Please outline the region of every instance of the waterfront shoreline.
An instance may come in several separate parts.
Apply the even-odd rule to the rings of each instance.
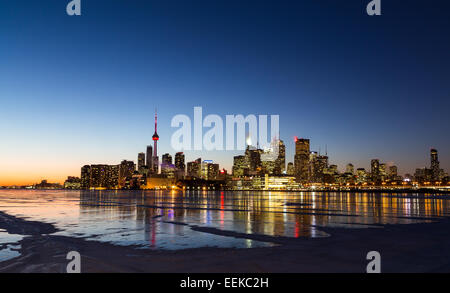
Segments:
[[[409,194],[415,194],[422,193],[436,195],[450,195],[450,187],[441,187],[441,189],[425,188],[411,189],[407,188],[403,189],[355,189],[317,189],[283,190],[269,189],[271,190],[257,189],[234,190],[230,189],[208,190],[206,191],[238,192],[284,192],[289,193],[308,192],[323,193],[336,192],[359,193],[392,193],[396,194],[400,193]],[[75,191],[88,192],[111,191],[163,191],[172,190],[174,189],[88,189],[90,190],[82,189],[39,189],[17,188],[0,188],[0,190],[7,190],[30,191]],[[175,190],[185,192],[202,192],[206,190],[198,189],[175,189]]]
[[[288,272],[329,272],[338,273],[347,272],[364,273],[367,265],[366,255],[370,251],[376,250],[381,253],[383,272],[450,272],[450,252],[448,248],[450,244],[450,219],[445,218],[438,222],[401,225],[375,225],[362,229],[319,227],[332,236],[323,238],[295,238],[239,233],[215,229],[210,231],[205,227],[199,229],[206,233],[215,233],[230,237],[237,237],[274,243],[278,246],[244,249],[205,247],[170,251],[164,250],[141,249],[135,246],[121,246],[73,237],[51,235],[48,229],[49,224],[25,220],[0,212],[0,216],[8,217],[10,223],[2,228],[11,233],[11,226],[17,231],[17,225],[34,226],[33,233],[20,241],[20,256],[0,263],[0,273],[65,273],[68,261],[65,257],[69,251],[78,251],[81,255],[81,271],[85,273],[104,272],[188,273],[201,272],[283,273]]]

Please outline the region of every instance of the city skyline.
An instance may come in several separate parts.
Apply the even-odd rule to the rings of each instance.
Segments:
[[[318,154],[327,155],[329,165],[337,165],[337,172],[344,173],[349,163],[356,168],[363,168],[370,173],[371,163],[374,160],[383,161],[387,167],[394,166],[398,168],[398,174],[402,176],[406,174],[413,175],[417,169],[421,169],[430,167],[430,163],[429,156],[422,160],[426,162],[421,166],[417,166],[410,170],[405,170],[402,166],[395,163],[395,160],[388,160],[378,157],[369,158],[366,162],[360,165],[354,163],[354,161],[345,162],[335,158],[328,152],[328,144],[323,147],[318,145],[318,149],[312,148],[310,142],[311,139],[307,138],[309,151]],[[81,165],[89,164],[90,165],[119,165],[120,161],[134,162],[137,171],[141,155],[145,155],[145,165],[148,166],[149,151],[151,155],[150,159],[151,165],[157,166],[161,172],[161,159],[164,154],[175,154],[180,152],[169,147],[170,151],[164,150],[160,152],[157,151],[156,144],[161,142],[156,130],[157,126],[157,115],[155,111],[154,123],[154,132],[150,139],[154,143],[153,147],[149,142],[147,146],[135,154],[134,158],[130,157],[118,159],[106,162],[97,161],[91,162],[85,162]],[[192,162],[199,158],[203,160],[212,161],[220,165],[220,167],[231,173],[233,169],[233,157],[242,155],[242,151],[238,150],[228,151],[220,151],[221,153],[226,153],[225,157],[221,156],[219,160],[211,159],[214,155],[210,155],[219,152],[219,151],[209,151],[204,150],[200,151],[181,151],[186,156],[185,163]],[[56,177],[48,176],[41,174],[37,174],[37,179],[24,179],[27,181],[18,181],[8,184],[4,184],[4,177],[0,179],[0,186],[23,186],[35,184],[44,180],[57,183],[63,183],[69,177],[73,176],[77,177],[79,174],[79,165],[77,171],[70,174],[60,174]],[[286,148],[286,156],[284,168],[288,168],[288,163],[295,163],[296,140],[304,140],[304,138],[298,138],[298,136],[294,136],[291,143],[286,143],[284,139],[280,139],[285,142]],[[449,170],[445,166],[440,158],[440,165],[445,171]],[[436,148],[430,147],[427,151],[432,151]],[[167,145],[167,141],[163,141],[163,145]],[[438,155],[442,158],[442,152]],[[343,162],[341,165],[335,162]],[[153,131],[148,131],[148,133],[152,133]],[[167,137],[168,141],[171,138]]]
[[[65,5],[42,0],[37,3],[5,2],[0,5],[0,48],[4,61],[0,70],[0,94],[2,105],[0,129],[6,141],[0,147],[0,185],[32,184],[44,179],[61,182],[69,175],[78,175],[80,166],[87,163],[116,164],[124,159],[136,161],[136,156],[151,140],[154,108],[158,108],[160,141],[157,148],[173,155],[176,151],[170,149],[170,119],[179,113],[190,115],[194,106],[203,106],[206,112],[220,114],[280,114],[281,139],[285,140],[287,162],[293,160],[293,136],[311,138],[311,150],[323,150],[327,144],[331,162],[343,169],[347,163],[368,169],[373,158],[395,163],[402,175],[428,165],[428,153],[431,148],[440,150],[441,167],[448,171],[450,167],[450,137],[446,135],[450,117],[446,112],[450,102],[449,58],[450,43],[446,29],[449,25],[448,2],[429,5],[414,0],[406,7],[400,2],[383,3],[383,17],[376,19],[366,16],[364,1],[289,1],[274,3],[263,1],[256,6],[247,1],[205,1],[170,3],[129,1],[125,2],[86,1],[83,16],[74,19],[64,14]],[[186,153],[186,162],[200,158],[211,159],[231,171],[232,158],[240,152]]]
[[[294,142],[294,153],[299,155],[305,157],[297,159],[297,155],[290,159],[286,154],[286,146],[283,140],[276,139],[277,143],[280,142],[283,146],[282,157],[283,155],[283,161],[278,174],[289,175],[298,177],[297,172],[304,173],[299,177],[306,176],[311,176],[311,178],[302,178],[298,181],[306,182],[315,176],[313,174],[305,175],[309,172],[310,165],[314,164],[310,155],[326,158],[325,168],[329,167],[334,168],[340,174],[348,173],[349,165],[352,169],[351,173],[357,176],[359,170],[364,169],[365,176],[373,176],[374,160],[379,166],[382,161],[387,175],[391,167],[395,168],[395,173],[403,177],[406,175],[413,177],[419,169],[423,170],[427,169],[437,173],[441,170],[446,173],[447,169],[443,168],[440,160],[438,160],[438,152],[435,148],[430,148],[430,156],[428,159],[428,164],[416,168],[410,172],[403,173],[399,172],[401,166],[396,165],[392,162],[387,162],[379,158],[372,158],[368,163],[368,167],[356,165],[349,161],[345,165],[339,166],[335,164],[333,158],[329,156],[327,146],[325,146],[325,152],[311,149],[310,139],[295,136],[293,140]],[[164,174],[164,166],[168,164],[172,164],[172,156],[170,152],[162,151],[159,155],[156,145],[159,140],[159,136],[157,133],[157,115],[155,111],[155,130],[152,139],[154,143],[153,148],[150,144],[146,146],[146,152],[142,151],[136,154],[136,159],[123,159],[119,160],[120,164],[90,163],[82,164],[85,166],[115,166],[119,167],[121,164],[130,165],[129,178],[136,171],[141,172],[141,167],[148,168],[152,174]],[[231,156],[231,165],[227,169],[224,165],[204,157],[191,156],[187,157],[185,154],[190,152],[185,151],[181,152],[175,151],[174,156],[173,166],[178,166],[176,162],[180,153],[182,156],[183,172],[188,176],[189,171],[185,167],[199,159],[203,162],[215,163],[217,166],[217,172],[223,169],[234,176],[234,169],[236,157],[242,157],[242,151],[232,151],[238,156]],[[63,180],[53,182],[56,183],[61,183],[68,178],[77,178],[79,172],[63,176]],[[38,181],[24,184],[0,184],[0,186],[23,186],[36,184]],[[294,167],[293,173],[289,174],[289,164],[296,165],[304,165],[304,167],[299,167],[299,171]],[[47,182],[47,177],[43,176],[39,180]],[[164,162],[168,155],[170,163]],[[80,179],[83,177],[83,168],[82,166]],[[251,146],[247,144],[246,156],[248,150]],[[206,150],[199,153],[208,153]],[[151,156],[149,160],[149,153]]]
[[[159,156],[157,152],[156,143],[159,139],[157,132],[157,119],[155,113],[155,133],[152,137],[155,143],[153,153],[151,146],[147,146],[147,155],[141,151],[137,156],[137,165],[132,161],[123,160],[119,165],[96,164],[84,165],[81,169],[81,177],[69,176],[63,186],[43,180],[40,184],[32,185],[34,189],[58,188],[87,190],[92,189],[168,189],[239,190],[307,190],[343,188],[347,190],[356,189],[369,190],[375,188],[391,190],[402,190],[421,187],[428,188],[442,187],[446,188],[450,182],[448,174],[440,165],[438,152],[435,148],[430,150],[430,167],[417,168],[413,174],[402,175],[398,173],[398,166],[384,163],[378,159],[371,159],[370,164],[370,169],[361,168],[350,163],[346,165],[345,171],[341,172],[336,165],[330,163],[327,151],[323,154],[310,150],[310,139],[299,138],[295,137],[295,151],[294,162],[288,162],[286,167],[286,149],[283,141],[274,137],[270,145],[263,149],[248,143],[244,155],[233,156],[233,166],[230,174],[226,169],[220,169],[220,165],[210,160],[198,158],[194,161],[186,162],[184,152],[176,152],[174,161],[169,153],[161,154],[161,164],[159,165]]]

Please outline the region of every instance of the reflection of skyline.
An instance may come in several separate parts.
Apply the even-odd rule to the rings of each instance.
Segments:
[[[260,234],[272,236],[303,237],[317,237],[326,236],[320,230],[320,226],[355,226],[375,224],[393,224],[408,223],[407,217],[411,217],[412,222],[421,218],[424,222],[426,217],[438,217],[446,215],[450,210],[450,206],[447,200],[436,198],[397,197],[386,194],[382,196],[370,194],[340,193],[327,194],[323,193],[302,193],[303,195],[294,196],[273,192],[259,193],[237,192],[232,198],[230,192],[227,197],[225,192],[216,193],[194,192],[197,196],[188,193],[184,195],[147,197],[143,202],[147,206],[156,206],[160,208],[136,207],[129,205],[125,207],[139,211],[136,220],[148,223],[152,242],[156,241],[155,234],[158,225],[156,217],[161,216],[177,223],[192,223],[214,227],[221,229],[250,234]],[[183,231],[180,225],[170,225],[173,234]],[[283,202],[303,204],[301,206],[287,207]],[[81,207],[90,209],[89,205]],[[93,193],[86,193],[91,197]]]
[[[221,230],[247,234],[261,234],[271,236],[302,237],[320,237],[328,235],[322,231],[320,227],[331,227],[335,226],[365,228],[373,224],[402,224],[429,221],[439,217],[449,216],[450,202],[443,197],[428,195],[420,195],[360,193],[326,193],[304,192],[293,193],[271,192],[203,192],[107,191],[90,192],[68,191],[41,192],[17,191],[1,191],[0,202],[4,210],[12,215],[25,214],[31,219],[52,222],[67,235],[74,235],[126,245],[134,244],[157,248],[167,248],[172,249],[187,248],[197,245],[227,247],[235,245],[242,247],[252,247],[261,243],[246,239],[239,239],[190,230],[195,226],[216,228]]]

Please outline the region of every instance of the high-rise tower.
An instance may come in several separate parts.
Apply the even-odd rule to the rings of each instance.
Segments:
[[[431,176],[433,181],[436,181],[440,179],[440,169],[438,157],[438,152],[436,149],[432,149],[430,150],[431,164]]]
[[[143,167],[145,164],[145,153],[142,152],[138,154],[138,171],[141,171]]]
[[[308,169],[309,171],[310,148],[310,139],[299,139],[295,136],[295,149],[294,164],[296,181],[302,183],[308,182],[309,178],[309,174]]]
[[[152,162],[154,161],[152,161],[153,155],[153,148],[150,144],[148,147],[147,145],[146,154],[146,164],[149,170],[152,170],[152,166],[153,166]]]
[[[159,137],[157,133],[157,114],[155,110],[155,132],[152,137],[152,138],[154,142],[154,149],[153,147],[154,155],[152,156],[156,157],[158,156],[157,153],[157,143],[159,139]]]
[[[157,114],[155,109],[155,132],[152,137],[153,141],[154,141],[153,156],[152,169],[153,167],[153,173],[158,173],[159,166],[159,162],[157,150],[157,143],[159,139],[159,137],[157,133]]]

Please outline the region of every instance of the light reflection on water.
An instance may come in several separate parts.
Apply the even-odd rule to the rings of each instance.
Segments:
[[[450,211],[448,198],[421,194],[340,193],[336,192],[325,193],[311,192],[237,192],[177,191],[8,191],[0,191],[0,210],[16,216],[24,216],[30,219],[54,223],[62,231],[55,234],[83,237],[100,241],[106,241],[121,245],[139,245],[149,248],[177,249],[209,246],[224,247],[253,247],[266,246],[272,244],[252,240],[223,236],[191,230],[191,226],[209,227],[241,233],[291,237],[323,237],[328,235],[321,230],[321,226],[342,227],[367,227],[372,224],[404,224],[430,221],[439,217],[448,216]]]

